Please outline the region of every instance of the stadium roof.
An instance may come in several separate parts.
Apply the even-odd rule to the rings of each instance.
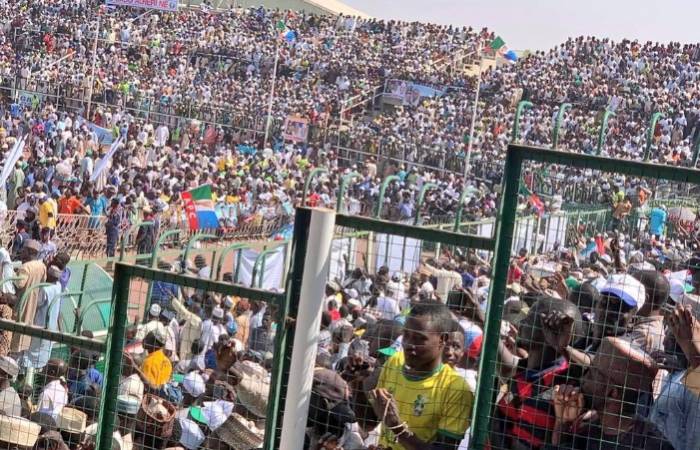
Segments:
[[[262,5],[267,8],[274,8],[287,9],[297,11],[304,11],[316,14],[322,14],[352,16],[358,16],[364,18],[372,17],[367,14],[355,8],[349,6],[340,0],[234,0],[227,0],[226,3],[222,0],[222,4],[232,4],[244,7],[257,7]]]
[[[357,16],[365,18],[369,18],[369,15],[361,11],[347,5],[341,1],[337,0],[302,0],[303,3],[307,3],[327,11],[331,14],[340,14],[352,16]]]

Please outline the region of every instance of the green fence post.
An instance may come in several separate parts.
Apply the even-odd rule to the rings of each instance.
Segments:
[[[212,234],[202,233],[197,233],[189,239],[187,243],[184,251],[182,261],[183,259],[183,272],[187,262],[189,255],[191,249],[194,244],[202,240],[212,239],[216,239],[218,237]]]
[[[111,450],[116,412],[118,389],[121,377],[123,349],[125,341],[130,279],[122,263],[118,263],[115,267],[111,309],[111,321],[107,338],[107,349],[103,395],[101,397],[99,415],[99,426],[95,450]]]
[[[308,190],[313,179],[321,174],[328,173],[328,169],[321,167],[314,169],[309,173],[304,183],[302,201],[301,205],[304,206],[306,205]]]
[[[157,256],[160,248],[166,240],[168,238],[171,236],[179,235],[181,231],[180,229],[174,229],[166,232],[161,235],[156,242],[151,255],[151,268],[157,268]]]
[[[486,316],[483,345],[475,403],[475,415],[472,427],[472,437],[471,444],[472,448],[481,450],[485,448],[488,440],[494,382],[500,336],[501,320],[515,224],[518,199],[518,192],[523,160],[521,153],[511,147],[507,152],[503,180],[503,195],[496,224],[496,238],[493,281],[491,286]]]
[[[141,221],[143,222],[138,222],[132,226],[127,234],[122,236],[120,248],[120,253],[119,262],[123,261],[125,257],[125,253],[126,241],[127,237],[130,236],[133,230],[140,228],[141,226],[152,225],[155,223],[151,221]]]
[[[462,220],[462,216],[464,207],[464,202],[469,194],[474,191],[469,186],[465,186],[464,190],[460,195],[458,202],[458,207],[454,224],[453,229],[454,232],[459,232]]]
[[[30,293],[35,290],[45,287],[49,287],[53,286],[53,283],[49,283],[43,282],[45,283],[39,283],[26,287],[26,288],[20,298],[17,306],[15,310],[19,312],[17,317],[21,318],[23,316],[24,310],[25,305]]]
[[[290,276],[286,279],[285,288],[285,299],[278,311],[279,323],[276,338],[274,355],[276,355],[272,368],[265,434],[264,450],[275,450],[280,448],[276,432],[278,423],[282,422],[283,412],[280,408],[279,398],[286,397],[283,390],[287,389],[285,381],[291,364],[291,353],[295,335],[294,322],[286,318],[296,318],[298,310],[305,257],[307,252],[311,214],[311,210],[304,208],[296,208],[292,243]]]
[[[416,214],[414,220],[414,226],[418,226],[421,221],[421,217],[420,213],[424,200],[425,195],[429,189],[434,189],[439,188],[437,184],[428,182],[430,183],[424,183],[420,190],[416,205]]]
[[[256,287],[256,278],[259,272],[260,279],[257,287],[262,289],[261,282],[262,284],[262,278],[264,274],[265,266],[265,261],[268,254],[272,253],[277,250],[280,246],[276,246],[271,248],[265,249],[258,255],[255,262],[254,262],[251,280],[251,287]]]
[[[348,183],[353,179],[362,176],[357,172],[351,172],[351,173],[344,175],[341,179],[339,188],[338,197],[336,203],[336,212],[341,213],[341,209],[343,205],[345,192],[347,188]]]
[[[565,112],[572,107],[571,103],[562,103],[559,108],[552,134],[552,149],[556,149],[558,146],[559,136],[561,123],[563,119]]]
[[[221,252],[217,266],[216,275],[216,279],[219,280],[221,276],[221,271],[222,271],[225,260],[229,253],[236,250],[247,248],[249,247],[247,244],[235,243],[223,249]]]
[[[77,307],[78,311],[80,311],[82,307],[82,304],[87,276],[89,265],[90,263],[86,262],[84,266],[81,282],[80,288],[80,292],[78,296]],[[81,326],[82,324],[80,319],[80,315],[78,313],[74,326],[74,333],[79,336],[81,332]]]
[[[654,136],[655,129],[658,121],[660,118],[664,117],[664,114],[660,112],[655,112],[652,116],[649,127],[647,135],[647,139],[645,151],[644,156],[644,162],[648,161],[651,155],[651,146]]]
[[[607,109],[606,109],[603,114],[601,125],[599,131],[598,141],[596,154],[599,155],[601,154],[605,139],[607,135],[608,120],[610,116],[615,116],[615,113]]]
[[[379,197],[377,205],[375,211],[375,218],[379,219],[381,215],[384,199],[385,193],[388,186],[391,182],[401,180],[397,175],[389,175],[384,179],[380,188]]]
[[[517,106],[513,124],[512,135],[511,133],[512,138],[512,142],[516,143],[519,138],[519,130],[520,118],[523,110],[527,108],[532,108],[533,104],[532,102],[525,100],[519,102]]]

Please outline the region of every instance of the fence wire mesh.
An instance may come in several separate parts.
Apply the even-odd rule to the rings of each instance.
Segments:
[[[692,191],[700,173],[561,154],[551,161],[547,151],[533,151],[535,161],[529,161],[529,149],[521,149],[516,176],[511,165],[498,220],[417,228],[406,224],[337,215],[307,430],[307,448],[452,448],[697,449],[700,394],[696,385],[699,305],[698,202],[691,199],[654,199],[660,189],[682,193]],[[569,173],[592,171],[601,188],[592,187],[597,209],[571,209],[556,190],[543,193],[528,174],[548,172]],[[471,236],[455,235],[454,229]]]

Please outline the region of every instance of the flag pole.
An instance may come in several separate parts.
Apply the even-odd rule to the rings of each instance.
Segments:
[[[265,130],[264,143],[264,148],[267,148],[269,138],[269,134],[272,121],[272,114],[273,104],[275,92],[275,87],[277,74],[277,70],[279,58],[279,40],[277,40],[276,50],[273,68],[272,81],[271,80],[270,96],[268,105],[267,118]]]
[[[477,78],[477,82],[471,123],[467,153],[465,158],[464,171],[464,183],[466,188],[467,179],[470,169],[470,164],[475,128],[475,124],[477,117],[477,112],[480,93],[481,80],[481,76],[483,69],[483,63],[482,42],[480,39],[478,46],[477,53],[479,57],[479,72]]]
[[[88,97],[86,111],[86,119],[91,122],[91,115],[90,117],[92,103],[92,99],[95,79],[95,72],[97,61],[97,50],[100,31],[101,25],[101,20],[102,16],[98,11],[98,19],[96,32],[93,46],[92,57],[92,63],[90,79],[90,84],[88,92]]]

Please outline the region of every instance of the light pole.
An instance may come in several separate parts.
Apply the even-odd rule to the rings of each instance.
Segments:
[[[86,119],[91,122],[91,113],[92,99],[94,87],[95,77],[95,73],[97,62],[97,51],[98,43],[100,32],[102,15],[101,12],[98,12],[98,16],[97,27],[94,41],[93,45],[92,56],[92,62],[91,69],[90,82],[88,90],[88,98],[86,110]]]
[[[465,184],[470,170],[470,163],[473,145],[473,142],[475,130],[475,124],[477,117],[477,112],[480,93],[481,79],[481,74],[483,70],[483,65],[482,44],[480,40],[477,51],[479,59],[479,72],[477,76],[477,86],[476,86],[474,102],[470,127],[469,140],[467,144],[467,153],[465,157],[464,168],[464,176]]]
[[[270,129],[272,122],[272,112],[275,93],[275,86],[276,82],[277,72],[279,57],[279,42],[277,42],[273,67],[272,79],[271,80],[270,96],[268,104],[267,117],[264,139],[264,148],[267,148],[269,137]]]

